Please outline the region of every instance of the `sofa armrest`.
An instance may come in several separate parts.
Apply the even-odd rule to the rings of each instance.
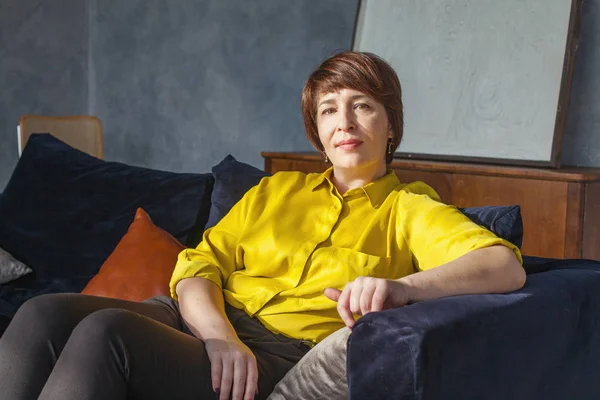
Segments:
[[[350,399],[494,399],[593,399],[600,393],[600,301],[600,263],[578,259],[578,265],[530,275],[524,288],[513,293],[498,295],[472,295],[449,297],[367,315],[357,322],[350,337],[347,362]]]

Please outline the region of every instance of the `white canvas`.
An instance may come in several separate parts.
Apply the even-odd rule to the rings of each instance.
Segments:
[[[544,161],[550,161],[565,53],[571,5],[571,0],[427,0],[362,0],[353,49],[373,52],[390,62],[398,74],[402,85],[405,110],[405,134],[398,152],[407,153]]]

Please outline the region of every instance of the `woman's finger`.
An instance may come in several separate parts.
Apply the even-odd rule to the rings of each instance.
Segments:
[[[329,299],[336,302],[338,301],[342,291],[332,288],[326,288],[324,291],[324,295]]]
[[[247,375],[246,380],[245,395],[244,400],[253,400],[258,391],[258,373],[256,359],[252,356],[247,362]]]
[[[364,283],[362,293],[360,299],[360,314],[364,316],[365,315],[372,311],[373,303],[373,296],[376,290],[377,286],[377,282],[372,280]]]
[[[371,311],[374,312],[382,311],[385,303],[385,301],[389,294],[389,289],[386,284],[381,284],[376,286],[375,290],[372,296]]]
[[[233,382],[234,374],[234,366],[233,362],[228,356],[223,359],[223,369],[221,382],[220,389],[220,393],[219,400],[229,400]]]
[[[360,282],[354,281],[352,288],[352,291],[350,295],[350,310],[351,312],[356,314],[360,314],[360,299],[363,291],[363,287],[362,282]]]
[[[344,289],[338,300],[337,308],[340,316],[346,325],[350,328],[354,325],[354,319],[350,310],[350,297],[352,290],[352,283],[348,283]]]
[[[214,356],[211,360],[210,358],[211,378],[213,391],[217,392],[220,391],[221,384],[222,378],[222,373],[223,369],[222,360],[220,356]]]
[[[244,354],[237,354],[233,363],[234,368],[233,375],[232,400],[243,400],[246,385],[247,369],[247,362]]]

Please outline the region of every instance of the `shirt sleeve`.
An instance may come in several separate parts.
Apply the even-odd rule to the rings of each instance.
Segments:
[[[522,264],[522,257],[518,247],[506,240],[500,238],[484,227],[477,224],[472,221],[455,207],[441,203],[437,194],[432,188],[421,182],[417,182],[408,186],[399,197],[398,212],[399,221],[398,225],[398,237],[402,237],[408,245],[413,257],[413,264],[417,270],[427,270],[450,262],[474,250],[495,245],[503,245],[510,248]]]
[[[199,245],[194,249],[189,248],[182,251],[179,255],[170,282],[170,293],[173,298],[177,299],[175,288],[180,281],[187,278],[198,277],[204,278],[212,281],[222,289],[225,282],[233,272],[244,268],[243,259],[243,250],[238,244],[247,221],[247,217],[257,191],[257,185],[248,191],[239,202],[235,204],[222,220],[213,227],[206,230]]]

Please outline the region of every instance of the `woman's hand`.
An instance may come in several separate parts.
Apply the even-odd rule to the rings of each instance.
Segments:
[[[332,300],[337,302],[337,311],[348,328],[352,328],[355,322],[354,318],[352,314],[365,315],[371,312],[376,312],[385,309],[404,306],[410,301],[408,286],[404,282],[400,281],[369,277],[360,277],[346,285],[343,291],[331,288],[327,288],[324,292],[325,296]]]
[[[196,277],[181,280],[176,287],[181,313],[188,326],[194,335],[204,343],[210,361],[212,386],[214,391],[218,393],[220,400],[229,400],[231,395],[233,400],[250,400],[254,398],[258,388],[258,372],[256,358],[249,348],[240,341],[225,312],[223,294],[221,288],[213,282],[207,279]]]
[[[258,387],[258,372],[256,358],[250,349],[237,338],[230,338],[226,339],[207,339],[203,340],[211,365],[211,376],[213,389],[219,396],[219,400],[229,400],[231,395],[231,400],[251,400],[255,397]]]

